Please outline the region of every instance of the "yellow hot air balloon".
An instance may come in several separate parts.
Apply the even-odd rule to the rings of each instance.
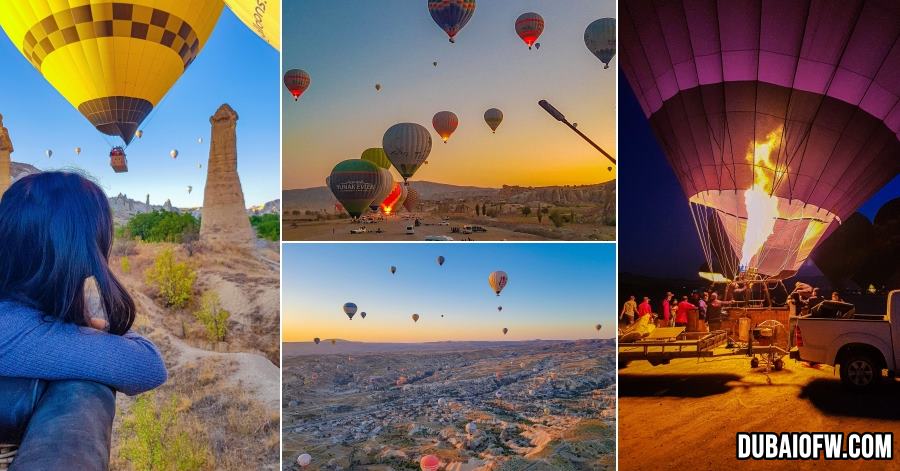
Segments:
[[[6,0],[0,3],[0,25],[12,42],[55,89],[102,133],[119,137],[127,144],[135,137],[139,126],[202,50],[223,9],[222,0],[115,0]]]
[[[274,48],[280,52],[281,22],[281,0],[225,0],[224,2],[241,21],[258,36]]]

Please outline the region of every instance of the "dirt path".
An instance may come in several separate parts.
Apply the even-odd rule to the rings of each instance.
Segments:
[[[745,431],[800,432],[893,432],[895,437],[900,436],[900,382],[888,384],[872,393],[852,394],[845,391],[831,367],[812,368],[803,363],[787,360],[784,370],[767,375],[750,369],[747,356],[733,356],[705,360],[687,359],[672,360],[670,364],[654,367],[645,361],[635,361],[619,371],[619,468],[624,471],[646,469],[680,470],[770,469],[888,469],[886,462],[846,461],[821,462],[803,461],[737,461],[736,456],[736,433]]]

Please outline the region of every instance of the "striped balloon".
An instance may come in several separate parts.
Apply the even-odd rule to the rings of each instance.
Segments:
[[[502,111],[496,108],[492,108],[487,110],[484,114],[484,119],[494,134],[501,123],[503,119],[503,115]]]
[[[368,207],[373,211],[378,211],[381,203],[391,192],[395,183],[392,174],[388,169],[378,168],[378,170],[382,175],[379,181],[375,197]]]
[[[428,0],[428,9],[433,19],[438,26],[447,33],[450,42],[455,44],[455,37],[471,18],[474,14],[476,7],[476,0]]]
[[[534,44],[542,33],[544,28],[544,20],[539,14],[532,12],[521,14],[517,19],[515,25],[516,32],[519,36],[526,44],[531,49]]]
[[[498,297],[502,291],[508,282],[508,278],[507,274],[503,271],[493,271],[489,276],[489,284],[495,292]]]
[[[446,143],[458,126],[458,117],[453,112],[447,111],[440,111],[434,115],[432,122],[434,128],[444,143]]]
[[[304,93],[309,86],[311,81],[309,74],[301,69],[291,69],[286,72],[283,79],[285,87],[290,91],[295,101],[298,101],[300,96]]]
[[[390,169],[391,165],[390,161],[385,153],[383,148],[369,148],[364,151],[361,155],[361,159],[369,161],[373,163],[379,167],[385,169]]]
[[[587,47],[598,59],[605,64],[604,69],[608,69],[610,62],[614,56],[616,51],[616,20],[613,18],[602,18],[591,23],[586,29],[584,35],[584,40]]]
[[[404,208],[413,213],[419,200],[419,193],[413,188],[409,186],[406,198],[403,204]]]
[[[389,128],[384,134],[382,143],[389,160],[402,176],[405,182],[414,175],[417,170],[427,159],[432,147],[432,139],[427,129],[417,123],[399,123]]]
[[[353,315],[354,316],[358,309],[356,304],[351,302],[347,302],[349,303],[345,303],[342,307],[343,312],[347,315],[350,320],[352,320]]]
[[[379,185],[384,177],[375,164],[361,159],[352,159],[340,162],[333,169],[328,181],[329,187],[336,198],[353,218],[358,218],[369,206],[376,196]]]

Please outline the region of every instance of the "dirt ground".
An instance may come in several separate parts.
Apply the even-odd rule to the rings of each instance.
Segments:
[[[447,235],[458,241],[469,239],[479,241],[500,241],[504,240],[521,241],[548,240],[544,237],[491,226],[480,224],[489,231],[470,234],[451,233],[449,226],[440,226],[437,219],[431,220],[425,220],[423,225],[415,228],[415,235],[406,235],[405,230],[408,225],[412,225],[413,221],[398,219],[392,219],[374,224],[354,224],[345,219],[341,220],[295,223],[286,220],[283,226],[284,240],[345,241],[423,241],[427,235]],[[363,234],[350,234],[350,230],[361,226],[367,228],[370,232]],[[380,227],[384,233],[379,234],[374,232]],[[462,223],[450,222],[454,225],[462,225]]]
[[[868,393],[850,393],[842,387],[836,371],[830,366],[811,367],[804,363],[786,359],[784,370],[766,375],[762,369],[751,370],[748,356],[738,355],[704,359],[674,359],[669,365],[651,366],[646,360],[634,361],[619,370],[619,469],[626,471],[650,469],[708,470],[745,469],[837,469],[844,470],[867,469],[898,469],[897,462],[853,461],[737,461],[736,456],[736,433],[745,431],[798,432],[893,432],[895,437],[900,435],[900,382],[889,382]]]

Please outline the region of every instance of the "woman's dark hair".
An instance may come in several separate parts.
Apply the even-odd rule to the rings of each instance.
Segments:
[[[85,325],[84,281],[94,276],[108,319],[110,333],[122,335],[130,329],[135,317],[135,305],[131,297],[109,269],[108,262],[114,235],[112,215],[106,195],[96,184],[78,174],[65,172],[46,172],[26,176],[9,187],[0,200],[0,298],[22,303],[40,311],[49,317],[80,325]]]

